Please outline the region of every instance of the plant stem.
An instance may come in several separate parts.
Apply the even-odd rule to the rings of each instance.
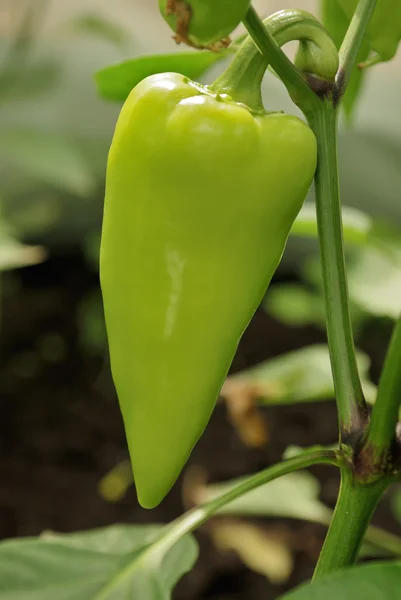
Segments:
[[[261,89],[263,78],[272,58],[269,49],[277,53],[279,58],[283,57],[290,73],[302,82],[302,86],[306,86],[302,75],[280,50],[281,46],[296,39],[300,42],[296,60],[304,66],[305,71],[312,73],[319,85],[333,86],[338,67],[338,53],[334,43],[320,23],[312,16],[304,11],[296,9],[279,11],[271,15],[262,22],[254,11],[250,11],[248,27],[252,34],[247,36],[236,53],[235,58],[228,67],[213,83],[209,88],[217,94],[227,94],[237,101],[245,104],[255,112],[264,112]],[[311,97],[313,106],[319,101],[307,85],[306,97],[302,96],[302,104],[309,107]],[[265,49],[264,53],[261,52],[255,42]],[[297,99],[301,98],[300,92]]]
[[[348,435],[360,430],[366,418],[367,411],[358,372],[350,315],[343,242],[341,208],[339,192],[337,144],[337,113],[329,101],[324,99],[317,109],[307,114],[309,123],[316,136],[318,144],[318,165],[315,177],[316,205],[326,312],[327,332],[338,410],[340,430],[340,440],[344,441]]]
[[[305,78],[280,48],[272,35],[266,27],[253,7],[251,5],[243,22],[258,49],[265,59],[272,67],[286,86],[291,96],[296,104],[305,108],[310,108],[318,103],[318,98],[309,86]]]
[[[383,479],[370,485],[362,485],[354,481],[352,473],[348,468],[343,468],[340,490],[335,510],[314,574],[314,579],[318,578],[355,563],[362,541],[374,511],[379,500],[388,484],[388,481]]]
[[[224,494],[198,507],[191,510],[167,527],[165,532],[161,537],[158,543],[164,550],[171,547],[181,538],[201,525],[217,512],[221,508],[230,502],[252,490],[258,487],[282,476],[318,463],[323,464],[327,464],[338,465],[340,461],[335,450],[322,448],[307,450],[296,456],[272,466],[248,478]]]
[[[401,316],[395,326],[387,354],[379,385],[377,398],[372,413],[365,444],[365,448],[370,450],[373,460],[377,463],[384,463],[383,467],[385,466],[391,446],[394,440],[396,427],[398,420],[401,401]]]
[[[348,84],[352,72],[356,65],[358,54],[363,41],[376,4],[377,0],[360,0],[358,4],[340,49],[339,53],[340,61],[340,65],[336,79],[338,94],[338,98],[343,94]]]

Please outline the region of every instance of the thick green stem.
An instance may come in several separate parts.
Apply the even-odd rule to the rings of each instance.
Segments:
[[[366,419],[367,411],[358,372],[350,315],[343,241],[341,209],[339,190],[337,144],[337,114],[330,101],[322,101],[317,109],[307,114],[309,123],[316,136],[318,144],[318,165],[315,177],[316,203],[317,217],[326,310],[327,332],[339,416],[340,434],[341,441],[346,441],[347,436],[355,432],[359,432]]]
[[[314,574],[314,579],[318,578],[355,563],[357,559],[359,550],[369,523],[379,500],[388,484],[386,480],[381,480],[369,485],[362,485],[354,481],[352,473],[348,468],[343,468],[340,490],[334,514]]]
[[[298,71],[287,57],[281,50],[271,31],[259,17],[255,9],[251,6],[244,20],[244,24],[250,35],[250,41],[259,52],[265,64],[265,69],[270,64],[285,84],[290,94],[294,99],[298,98],[298,102],[302,99],[304,104],[309,105],[313,105],[316,101],[314,93],[310,88],[303,74]]]
[[[356,65],[358,54],[363,41],[376,4],[377,0],[360,0],[346,34],[339,52],[340,58],[340,65],[336,79],[337,88],[339,97],[343,94],[348,84],[352,72]]]
[[[160,539],[160,546],[164,549],[171,547],[184,535],[194,530],[201,525],[217,512],[221,508],[237,498],[254,489],[273,480],[300,469],[306,468],[314,464],[325,464],[338,465],[340,461],[338,460],[336,452],[330,449],[316,449],[306,450],[302,453],[294,457],[272,466],[255,475],[248,478],[239,485],[213,500],[190,511],[171,524]]]
[[[394,440],[401,402],[401,317],[395,326],[390,345],[387,354],[379,385],[377,398],[372,413],[366,440],[364,447],[372,457],[374,464],[378,464],[385,468],[389,455],[390,450]]]
[[[243,42],[230,66],[212,85],[211,89],[216,92],[228,94],[237,101],[246,104],[255,110],[263,109],[261,94],[261,83],[267,67],[271,65],[283,80],[295,102],[306,109],[316,105],[319,100],[308,84],[306,76],[297,69],[279,48],[291,40],[300,40],[300,47],[297,55],[302,69],[326,80],[334,81],[338,66],[338,54],[334,43],[319,21],[307,12],[295,9],[279,11],[262,22],[253,8],[248,11],[244,23],[251,35]]]

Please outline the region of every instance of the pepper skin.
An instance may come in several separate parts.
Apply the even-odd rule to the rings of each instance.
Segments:
[[[378,0],[370,22],[367,33],[368,39],[373,50],[378,53],[382,61],[389,61],[396,53],[401,36],[401,0]],[[348,18],[351,19],[354,13],[359,0],[332,0],[332,2],[337,1]]]
[[[143,507],[151,508],[159,504],[174,483],[207,424],[243,333],[262,299],[282,255],[291,226],[305,198],[316,168],[316,140],[310,128],[298,118],[280,113],[253,114],[246,106],[216,95],[178,74],[166,73],[145,78],[131,93],[121,111],[109,154],[102,239],[100,272],[113,375],[123,416],[139,501]]]
[[[209,48],[216,49],[227,45],[230,41],[227,37],[240,23],[245,16],[252,0],[159,0],[159,6],[162,16],[176,34],[176,40],[200,48]]]

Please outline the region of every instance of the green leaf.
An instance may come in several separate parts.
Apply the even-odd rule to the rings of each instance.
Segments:
[[[146,77],[151,75],[166,72],[178,72],[191,79],[196,80],[217,62],[228,56],[230,51],[215,52],[203,51],[191,51],[159,55],[145,56],[125,61],[121,63],[104,68],[95,74],[95,79],[99,93],[106,99],[123,102],[135,86]]]
[[[397,0],[377,0],[376,6],[367,30],[367,36],[372,48],[377,54],[376,58],[369,64],[377,64],[378,62],[390,60],[396,53],[401,37],[401,3]],[[351,19],[357,7],[359,0],[337,0],[348,19]]]
[[[305,285],[292,283],[276,284],[270,287],[262,303],[263,309],[276,319],[292,327],[298,327],[308,325],[315,325],[324,330],[326,321],[321,278],[321,267],[318,260],[312,260],[317,267],[317,272],[311,269],[311,261],[307,262],[307,268],[303,269],[305,277],[317,289],[311,289]],[[351,317],[355,338],[359,335],[369,316],[360,306],[352,302],[350,308]]]
[[[320,491],[319,481],[312,475],[306,471],[299,471],[287,475],[256,488],[224,506],[217,514],[257,517],[291,518],[320,523],[326,525],[330,522],[331,512],[318,498]],[[203,503],[218,497],[241,483],[243,479],[238,479],[229,482],[210,485],[206,487],[198,493],[198,500]]]
[[[257,366],[228,378],[222,389],[222,395],[225,396],[237,387],[246,390],[251,389],[259,401],[264,404],[291,404],[323,400],[334,397],[334,390],[330,360],[327,345],[312,345],[263,362]],[[370,362],[368,356],[359,351],[357,357],[365,393],[368,400],[373,401],[375,397],[375,388],[368,378]]]
[[[65,535],[47,534],[40,538],[30,538],[5,541],[0,544],[0,596],[2,600],[121,600],[128,598],[148,600],[170,600],[171,590],[184,573],[191,569],[197,557],[197,547],[193,537],[188,534],[170,548],[157,542],[165,527],[150,525],[119,525],[87,532]]]
[[[399,600],[401,587],[401,562],[384,562],[345,569],[332,575],[325,577],[310,584],[303,585],[299,588],[281,597],[281,600],[327,600]]]
[[[271,315],[278,320],[292,327],[302,326],[310,324],[316,324],[320,327],[324,327],[325,323],[325,314],[324,303],[322,295],[318,294],[299,284],[276,284],[270,288],[263,302],[263,308]]]
[[[401,244],[391,246],[388,241],[383,249],[367,248],[357,254],[348,270],[350,297],[357,305],[370,314],[380,317],[389,317],[396,320],[401,313]]]
[[[368,245],[370,241],[370,236],[374,224],[372,218],[366,213],[351,207],[342,207],[342,215],[344,236],[345,242],[355,245]],[[291,230],[291,235],[301,237],[318,238],[315,204],[311,203],[305,203],[295,221]]]
[[[338,49],[339,49],[349,25],[350,19],[346,16],[337,0],[321,0],[321,14],[322,22],[328,30],[332,37]],[[357,101],[361,92],[366,72],[356,67],[353,72],[350,79],[347,90],[342,100],[342,106],[348,119],[351,120]],[[368,57],[370,53],[370,47],[367,41],[364,41],[358,55],[358,63],[364,62]]]
[[[83,157],[75,146],[64,137],[35,130],[19,129],[2,131],[0,137],[0,161],[4,163],[2,167],[9,167],[21,171],[21,175],[28,174],[43,182],[53,185],[72,193],[82,196],[87,195],[93,191],[95,184],[94,178]]]

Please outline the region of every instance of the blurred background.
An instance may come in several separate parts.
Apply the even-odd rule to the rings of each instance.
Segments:
[[[0,484],[0,538],[37,535],[44,530],[67,532],[119,523],[167,522],[204,497],[210,484],[252,473],[279,459],[288,447],[334,442],[338,431],[325,341],[323,309],[316,240],[292,237],[274,283],[241,342],[231,374],[262,364],[263,398],[254,398],[242,379],[234,376],[226,383],[221,400],[181,479],[159,509],[146,511],[137,506],[122,423],[110,374],[98,279],[98,256],[107,152],[120,105],[100,98],[93,75],[105,66],[140,55],[181,51],[171,38],[171,32],[159,16],[156,0],[0,0]],[[342,198],[349,210],[350,228],[362,238],[347,247],[353,317],[367,397],[373,397],[393,322],[401,309],[401,117],[401,56],[370,71],[351,123],[341,120],[340,153]],[[328,508],[332,508],[337,494],[337,472],[319,466],[308,476],[276,491],[276,507],[291,495],[309,508],[301,516],[294,506],[281,511],[266,505],[262,518],[219,517],[198,532],[201,554],[194,570],[181,581],[174,595],[178,599],[249,600],[274,597],[310,576],[324,536]],[[374,522],[400,535],[401,493],[395,488],[380,505]],[[297,113],[281,83],[269,75],[265,77],[265,107]],[[259,0],[254,3],[262,16],[289,6],[283,0]],[[318,14],[317,1],[297,0],[296,6]],[[202,81],[210,81],[222,68],[219,64]]]

